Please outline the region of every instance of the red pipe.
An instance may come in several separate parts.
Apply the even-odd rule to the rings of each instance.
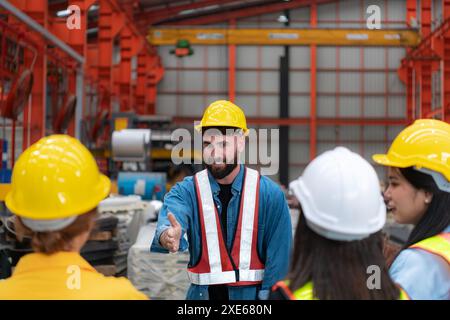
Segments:
[[[355,72],[365,72],[363,73],[373,72],[378,73],[383,72],[387,69],[383,68],[341,68],[337,70],[333,68],[316,68],[316,72],[348,72],[346,73]],[[206,68],[202,67],[185,67],[181,68],[177,67],[165,67],[165,71],[203,71],[206,69],[209,71],[227,71],[230,69],[227,67],[210,67]],[[239,67],[234,70],[240,72],[276,72],[280,71],[276,68],[264,67],[259,68],[245,67]],[[289,68],[289,72],[310,72],[310,68]],[[397,68],[389,68],[388,71],[393,73],[397,73]],[[337,46],[336,49],[340,49]]]
[[[360,92],[341,92],[339,96],[354,97],[384,97],[386,93],[382,92],[364,92],[364,94]],[[158,94],[175,95],[202,95],[205,93],[202,91],[195,91],[191,90],[187,91],[176,91],[159,91]],[[255,96],[259,94],[262,96],[278,96],[278,92],[269,92],[245,91],[237,91],[236,94],[239,95],[246,95]],[[310,92],[290,92],[290,96],[310,96]],[[406,95],[405,92],[390,92],[388,96],[397,97],[403,97]],[[220,95],[225,96],[229,93],[225,91],[209,91],[208,94],[213,95]],[[334,92],[316,92],[317,96],[334,96],[337,94]]]
[[[341,125],[377,125],[375,126],[386,125],[390,126],[395,125],[399,125],[403,126],[408,124],[408,120],[404,118],[387,119],[379,118],[380,119],[372,118],[317,118],[316,122],[318,126]],[[310,125],[310,117],[296,117],[285,119],[266,117],[247,117],[247,124],[260,125],[286,126],[306,125]],[[172,122],[180,124],[189,123],[193,123],[194,121],[198,121],[201,116],[197,117],[172,117]]]
[[[228,48],[229,61],[228,70],[228,90],[229,100],[232,102],[236,101],[235,100],[236,93],[235,89],[236,69],[236,45],[229,45]],[[236,24],[236,20],[235,19],[231,19],[229,23],[229,27],[231,28],[235,28]]]
[[[12,123],[12,135],[11,140],[12,138],[11,151],[11,168],[15,167],[14,166],[15,160],[15,144],[16,126],[16,120],[13,120]]]

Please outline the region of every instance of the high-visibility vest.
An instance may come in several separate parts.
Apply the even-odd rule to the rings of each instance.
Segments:
[[[273,291],[277,290],[281,290],[288,299],[293,300],[318,300],[313,293],[314,289],[313,284],[311,281],[307,283],[302,287],[293,292],[289,289],[289,280],[281,281],[276,283],[273,287]],[[410,300],[409,296],[406,293],[403,289],[399,287],[400,293],[399,300]]]
[[[450,264],[450,233],[441,233],[441,234],[427,238],[409,247],[410,248],[423,250],[439,256],[441,257]]]
[[[231,252],[228,251],[222,232],[219,216],[213,199],[207,171],[206,169],[195,174],[194,180],[197,197],[201,235],[201,255],[196,265],[188,268],[188,273],[191,283],[201,285],[227,284],[233,286],[249,285],[261,283],[264,276],[264,266],[259,257],[257,249],[257,241],[260,175],[256,170],[245,168],[244,178],[238,222]]]

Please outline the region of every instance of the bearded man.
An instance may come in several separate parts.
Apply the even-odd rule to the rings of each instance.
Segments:
[[[164,203],[158,218],[158,224],[151,250],[164,253],[190,250],[190,259],[187,270],[191,285],[187,294],[188,300],[248,300],[267,299],[271,288],[275,283],[285,277],[288,269],[292,238],[292,230],[289,210],[284,194],[278,185],[258,172],[239,163],[239,155],[244,151],[246,137],[248,130],[244,113],[239,107],[228,101],[220,100],[213,103],[205,110],[201,123],[195,128],[202,133],[204,170],[177,183],[164,198]]]

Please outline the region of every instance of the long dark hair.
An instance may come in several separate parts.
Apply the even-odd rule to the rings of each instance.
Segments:
[[[296,229],[295,244],[291,268],[288,278],[290,281],[289,288],[294,291],[304,286],[307,282],[312,281],[314,289],[314,297],[322,300],[361,299],[376,299],[391,300],[399,298],[400,292],[389,276],[383,253],[383,239],[380,231],[362,240],[350,241],[336,241],[327,239],[312,231],[307,225],[303,215],[301,215]],[[380,289],[368,289],[367,282],[370,275],[367,270],[370,265],[378,266],[380,270]]]
[[[412,184],[415,188],[427,191],[433,194],[432,200],[423,216],[413,229],[408,239],[403,248],[406,248],[420,241],[438,234],[444,231],[450,223],[450,193],[440,190],[437,186],[432,176],[418,171],[411,167],[399,169],[400,173],[404,176],[407,181]]]

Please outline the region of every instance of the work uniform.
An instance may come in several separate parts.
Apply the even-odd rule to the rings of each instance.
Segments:
[[[124,278],[106,277],[99,273],[85,260],[78,253],[72,252],[60,252],[49,255],[40,253],[33,253],[23,256],[19,261],[12,276],[5,280],[0,280],[0,300],[12,299],[31,300],[53,299],[74,300],[144,300],[148,299],[144,294],[135,289],[129,281]]]
[[[308,282],[302,287],[292,292],[289,287],[289,281],[280,281],[272,288],[272,292],[270,296],[271,300],[318,300],[314,295],[314,287],[312,282]],[[405,292],[399,287],[400,293],[399,300],[409,300],[409,298]]]
[[[272,286],[279,280],[284,278],[288,270],[292,238],[292,229],[289,211],[284,194],[278,186],[267,177],[261,176],[255,171],[241,165],[240,170],[231,186],[232,195],[225,213],[219,195],[221,188],[213,177],[205,170],[176,184],[166,196],[159,216],[157,228],[151,248],[154,252],[168,252],[159,242],[160,235],[171,225],[166,215],[172,211],[182,228],[182,235],[179,251],[190,250],[188,272],[191,282],[187,295],[187,299],[209,300],[208,288],[212,285],[227,285],[230,300],[256,299],[266,299]],[[226,215],[226,228],[221,228],[222,215]]]
[[[448,239],[450,235],[450,226],[448,226],[441,235],[429,238],[427,242],[420,242],[401,252],[394,261],[389,272],[394,281],[402,287],[412,299],[450,300],[450,240]]]

